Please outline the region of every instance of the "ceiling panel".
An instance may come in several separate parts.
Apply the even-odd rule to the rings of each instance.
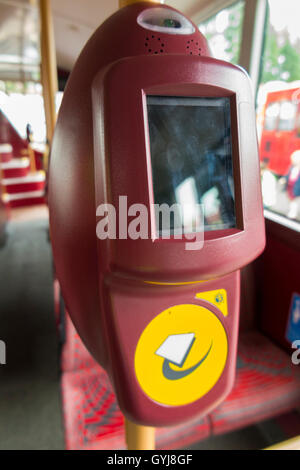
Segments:
[[[58,66],[66,70],[71,70],[81,50],[96,28],[118,9],[119,0],[51,0],[54,24],[54,28]],[[40,60],[39,54],[38,37],[39,25],[37,8],[31,8],[34,4],[38,5],[38,0],[0,0],[0,63],[6,61],[4,54],[16,57],[13,63],[24,62],[29,66],[38,64]],[[234,0],[166,0],[166,4],[178,9],[197,22],[199,18],[199,12],[207,15],[212,13],[213,9],[219,8],[225,3]]]
[[[54,18],[54,25],[58,65],[66,70],[70,70],[84,45],[97,27],[118,9],[119,0],[51,0]],[[184,12],[189,16],[192,16],[201,9],[202,4],[211,4],[212,0],[168,0],[164,2]]]

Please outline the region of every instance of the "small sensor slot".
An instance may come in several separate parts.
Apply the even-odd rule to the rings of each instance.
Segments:
[[[151,8],[143,11],[138,17],[137,21],[140,26],[146,29],[153,31],[166,33],[171,34],[189,35],[195,33],[195,28],[191,22],[181,14],[175,11],[168,8],[156,7],[158,8]]]

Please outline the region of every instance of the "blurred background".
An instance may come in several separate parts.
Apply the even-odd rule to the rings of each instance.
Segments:
[[[0,242],[0,338],[6,345],[6,364],[0,365],[0,449],[113,449],[124,448],[123,418],[106,375],[85,349],[73,327],[66,311],[52,261],[47,204],[47,175],[49,154],[55,121],[70,73],[82,48],[97,27],[119,7],[118,0],[0,0]],[[299,367],[291,366],[291,345],[300,330],[300,285],[299,281],[300,243],[300,2],[295,0],[169,0],[164,3],[176,8],[192,19],[208,40],[213,56],[245,68],[252,80],[255,103],[263,198],[267,229],[267,249],[260,259],[244,271],[242,279],[241,332],[236,387],[227,400],[210,416],[199,419],[180,427],[157,431],[157,447],[165,448],[257,449],[300,435],[300,384]]]

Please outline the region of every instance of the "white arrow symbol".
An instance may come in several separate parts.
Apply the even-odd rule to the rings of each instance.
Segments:
[[[155,354],[180,367],[182,367],[185,361],[195,339],[195,333],[186,333],[188,334],[183,334],[169,335],[163,343],[158,349]]]

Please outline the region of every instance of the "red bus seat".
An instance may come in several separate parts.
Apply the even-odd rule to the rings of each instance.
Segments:
[[[62,356],[62,387],[65,433],[66,448],[70,450],[84,450],[125,449],[124,418],[119,408],[109,380],[106,373],[94,360],[83,345],[68,316],[67,315],[66,326],[66,341]],[[161,449],[173,449],[186,446],[196,441],[204,439],[210,436],[210,423],[207,417],[200,419],[196,417],[192,421],[176,426],[156,429],[156,448]]]
[[[213,434],[219,434],[241,428],[275,416],[300,406],[300,368],[292,364],[291,357],[258,332],[253,331],[241,334],[239,342],[237,374],[234,389],[227,398],[211,415]]]
[[[237,429],[288,411],[300,405],[299,399],[300,381],[300,369],[292,365],[290,357],[260,333],[255,331],[242,334],[239,342],[238,367],[235,387],[226,400],[210,415],[204,418],[197,417],[191,421],[182,425],[157,430],[157,449],[174,449],[186,446],[209,437],[212,433],[219,434]],[[106,373],[94,360],[85,348],[67,314],[66,323],[66,341],[62,355],[62,387],[66,445],[67,449],[125,449],[123,416],[119,409],[109,380]]]

